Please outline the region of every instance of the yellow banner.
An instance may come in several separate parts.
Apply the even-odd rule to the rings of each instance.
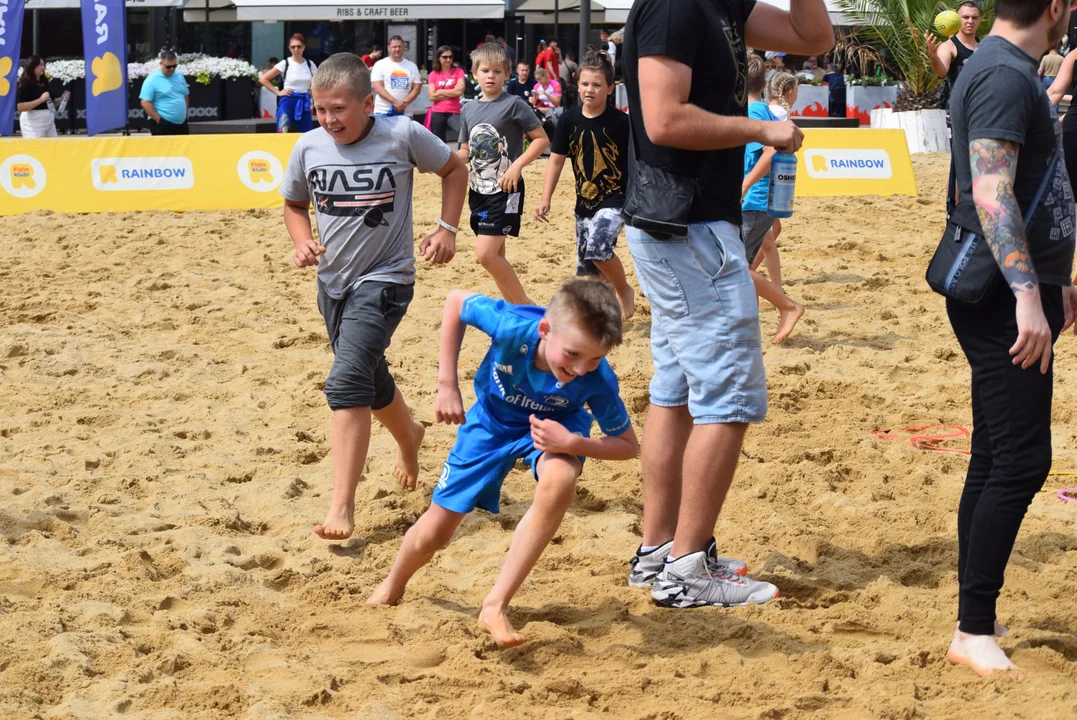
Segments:
[[[902,194],[917,196],[917,190],[908,146],[903,130],[878,129],[806,129],[804,143],[798,155],[796,195],[800,197],[825,196],[890,195]]]
[[[282,200],[278,190],[292,149],[298,136],[287,134],[199,135],[175,137],[140,137],[17,139],[0,141],[0,215],[10,215],[43,209],[61,212],[117,212],[139,210],[166,210],[181,211],[280,207]]]

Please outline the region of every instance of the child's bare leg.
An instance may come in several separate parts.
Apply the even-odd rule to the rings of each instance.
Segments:
[[[562,455],[543,455],[537,468],[539,479],[533,503],[516,528],[504,565],[494,586],[483,602],[478,621],[479,628],[491,634],[500,647],[511,647],[524,643],[524,636],[514,630],[507,617],[507,610],[512,598],[556,533],[574,496],[575,482],[581,468],[578,458]]]
[[[595,266],[599,269],[602,275],[613,287],[616,292],[622,308],[622,320],[625,321],[631,318],[634,313],[634,292],[629,284],[625,275],[624,268],[619,258],[614,253],[608,261],[593,261]]]
[[[781,265],[779,251],[776,242],[776,236],[771,232],[765,236],[762,247],[762,253],[765,259],[767,271],[770,280],[781,289],[782,283]]]
[[[398,452],[393,472],[400,485],[406,489],[414,489],[419,473],[419,451],[425,432],[425,427],[413,419],[399,389],[396,389],[394,397],[389,406],[373,411],[374,417],[386,427],[398,445]]]
[[[314,526],[314,533],[325,540],[342,540],[349,537],[354,529],[355,491],[364,468],[369,444],[371,425],[371,412],[369,406],[334,410],[331,433],[332,456],[334,473],[334,490],[329,511],[323,524]]]
[[[476,257],[478,261],[491,276],[494,280],[504,299],[513,304],[533,304],[524,289],[512,266],[505,257],[505,236],[489,236],[479,235],[476,239]]]
[[[764,278],[756,271],[750,271],[757,295],[765,299],[779,310],[780,316],[778,330],[773,340],[776,344],[782,342],[789,337],[805,310],[803,306],[787,297],[777,285]]]
[[[999,646],[994,635],[971,635],[956,629],[947,654],[948,659],[954,664],[968,665],[977,675],[984,676],[999,672],[1010,672],[1019,670]],[[1019,674],[1015,679],[1024,679]]]
[[[417,571],[431,560],[435,553],[446,546],[465,515],[445,509],[432,503],[427,510],[405,535],[390,573],[366,602],[375,605],[392,605],[397,603],[403,595],[408,582]]]

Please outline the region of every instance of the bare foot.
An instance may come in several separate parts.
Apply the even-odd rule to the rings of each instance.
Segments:
[[[1014,679],[1023,680],[1023,675],[1019,674],[1019,669],[1006,655],[998,645],[994,636],[982,635],[971,635],[956,630],[946,656],[954,665],[967,665],[978,675],[982,677],[999,672],[1014,672]]]
[[[391,606],[396,605],[403,596],[403,592],[395,592],[394,588],[390,587],[388,578],[381,583],[381,584],[370,597],[366,600],[366,604],[372,605]]]
[[[773,343],[780,344],[792,334],[794,328],[799,320],[803,315],[805,311],[804,306],[794,301],[790,300],[793,305],[792,309],[785,310],[779,309],[780,315],[778,331],[773,340]]]
[[[617,290],[618,299],[621,305],[622,311],[622,322],[628,321],[634,314],[634,290],[627,284]]]
[[[479,629],[490,634],[499,647],[505,648],[519,646],[525,642],[524,636],[520,633],[515,631],[508,619],[504,611],[483,605],[477,622]]]
[[[354,528],[354,508],[350,506],[337,506],[333,505],[330,509],[323,524],[314,526],[314,533],[324,540],[344,540],[352,535]]]
[[[401,487],[407,490],[415,489],[420,470],[419,461],[419,452],[425,433],[425,428],[420,422],[413,422],[413,443],[406,445],[399,445],[397,458],[394,466],[393,473]]]

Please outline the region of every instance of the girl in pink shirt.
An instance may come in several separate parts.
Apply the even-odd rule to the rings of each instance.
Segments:
[[[433,103],[430,116],[430,131],[442,141],[446,141],[449,118],[453,115],[459,115],[461,108],[460,98],[464,92],[465,82],[465,74],[463,70],[453,65],[454,55],[451,46],[443,45],[437,51],[438,69],[430,73],[428,79],[428,94]]]

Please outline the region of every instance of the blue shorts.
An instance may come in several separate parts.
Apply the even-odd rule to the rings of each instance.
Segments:
[[[651,346],[655,369],[650,388],[650,403],[662,407],[687,406],[696,424],[764,422],[767,409],[767,391],[757,301],[739,228],[727,222],[690,223],[687,236],[661,240],[630,226],[626,233],[637,277],[651,307]]]
[[[444,509],[459,513],[468,513],[477,507],[495,514],[499,513],[500,492],[504,479],[521,457],[526,460],[537,481],[537,465],[544,452],[535,448],[529,428],[521,434],[503,430],[496,435],[489,431],[491,420],[474,404],[467,414],[465,422],[459,429],[456,442],[447,459],[431,501]],[[564,418],[557,418],[568,430],[585,437],[590,437],[591,416],[586,411]]]

